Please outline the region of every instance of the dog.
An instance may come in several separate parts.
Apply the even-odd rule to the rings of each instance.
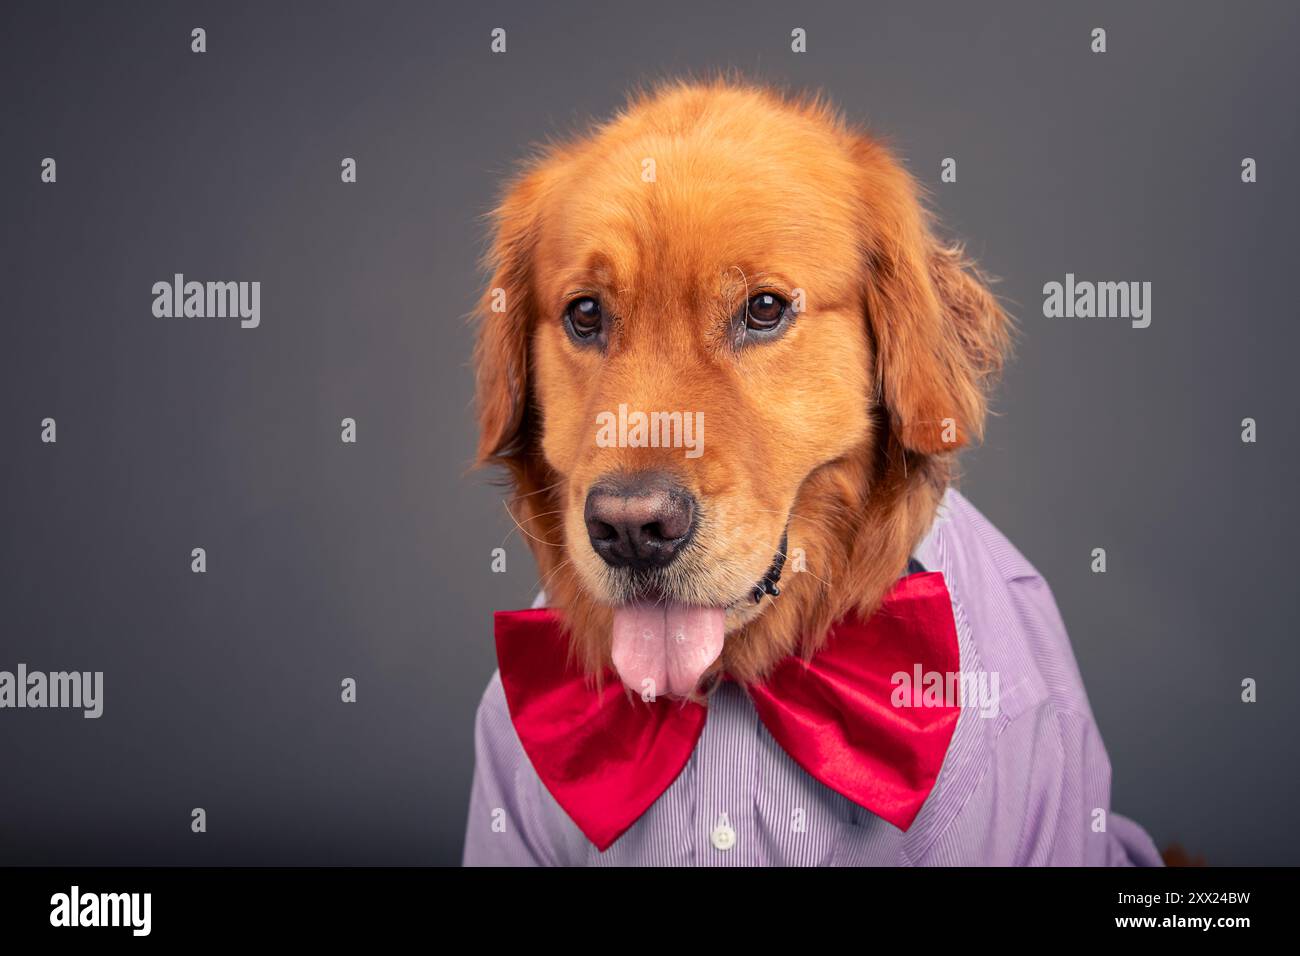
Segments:
[[[476,719],[476,765],[464,856],[466,864],[1159,864],[1146,833],[1109,809],[1109,765],[1054,600],[1038,573],[954,488],[957,452],[982,437],[990,392],[1007,355],[1012,325],[985,278],[957,244],[942,240],[915,181],[885,145],[845,121],[823,97],[793,95],[731,78],[670,83],[636,94],[614,119],[541,151],[509,185],[496,211],[475,353],[480,465],[504,467],[512,494],[508,505],[538,564],[547,609],[497,616],[498,673],[489,684]],[[922,667],[921,647],[949,661],[947,671]],[[979,707],[943,692],[981,686]]]

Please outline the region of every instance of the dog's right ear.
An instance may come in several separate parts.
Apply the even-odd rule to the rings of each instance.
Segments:
[[[500,464],[515,468],[528,446],[527,424],[529,396],[529,340],[534,324],[535,301],[533,273],[533,261],[537,238],[540,199],[544,183],[542,169],[535,168],[513,182],[492,215],[494,235],[486,261],[492,276],[477,309],[479,324],[474,355],[479,440],[476,457],[477,465]]]

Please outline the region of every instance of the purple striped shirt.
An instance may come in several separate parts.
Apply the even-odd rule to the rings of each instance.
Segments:
[[[465,865],[1161,865],[1156,849],[1140,826],[1110,811],[1110,767],[1063,624],[1048,586],[1023,556],[956,491],[950,490],[915,557],[923,567],[943,572],[952,598],[963,676],[997,675],[996,707],[966,700],[936,785],[912,826],[905,833],[810,777],[774,742],[742,687],[724,682],[709,699],[709,713],[700,741],[682,773],[649,810],[608,850],[599,853],[557,804],[533,770],[511,723],[499,675],[493,675],[478,711],[475,732],[476,759],[464,853]]]

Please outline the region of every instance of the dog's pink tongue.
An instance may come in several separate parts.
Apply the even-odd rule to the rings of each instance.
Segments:
[[[641,696],[669,694],[686,697],[695,689],[702,674],[719,656],[723,647],[725,611],[719,608],[699,607],[676,604],[635,604],[615,610],[613,626],[613,661],[625,685]]]

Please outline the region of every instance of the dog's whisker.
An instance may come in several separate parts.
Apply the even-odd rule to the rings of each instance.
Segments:
[[[559,571],[563,569],[566,565],[572,566],[572,562],[568,557],[564,557],[555,567],[551,569],[539,583],[539,590],[546,595],[547,588]]]
[[[788,514],[790,519],[814,525],[830,535],[835,535],[839,530],[827,524],[824,520],[792,511],[786,512],[770,509],[753,509],[756,513],[783,514]],[[843,517],[847,518],[849,514],[845,511],[840,513]]]
[[[522,532],[534,540],[549,547],[556,548],[563,548],[563,543],[556,543],[548,541],[533,534],[526,529],[522,525],[507,505],[503,501],[503,506],[518,530]],[[508,540],[512,530],[503,541]]]
[[[565,513],[565,509],[557,509],[551,511],[534,514],[526,516],[523,520],[526,521],[531,521],[546,517]]]
[[[563,477],[552,484],[525,494],[518,495],[512,498],[509,503],[513,504],[524,499],[553,489],[563,484],[566,480]]]

